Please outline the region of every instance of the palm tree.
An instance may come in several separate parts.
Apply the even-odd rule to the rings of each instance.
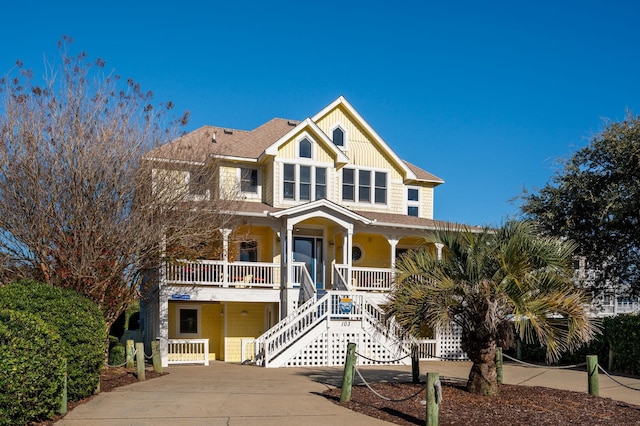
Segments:
[[[599,329],[588,316],[587,300],[583,291],[577,288],[572,281],[574,244],[538,234],[534,225],[527,222],[508,221],[499,229],[485,229],[478,232],[462,227],[437,230],[429,241],[442,244],[444,248],[441,258],[429,247],[407,253],[398,260],[395,287],[386,306],[387,316],[393,319],[409,333],[416,335],[423,324],[437,329],[457,324],[462,330],[461,346],[473,364],[466,387],[472,393],[490,396],[498,393],[495,359],[497,346],[512,346],[514,330],[524,342],[532,342],[537,340],[546,346],[547,362],[556,361],[563,352],[572,351],[593,338]]]

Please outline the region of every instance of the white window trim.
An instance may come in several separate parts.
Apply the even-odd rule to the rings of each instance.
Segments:
[[[317,143],[306,131],[299,136],[295,140],[295,154],[296,158],[300,161],[314,161],[316,157]],[[307,139],[311,145],[311,158],[305,157],[300,157],[300,143],[303,139]]]
[[[238,254],[238,259],[237,259],[239,262],[239,256],[241,248],[241,243],[243,242],[254,241],[256,242],[256,254],[257,262],[260,262],[260,248],[262,245],[262,238],[261,236],[253,235],[248,235],[247,238],[243,239],[243,241],[238,241],[236,245],[236,249]]]
[[[337,147],[343,151],[348,151],[348,145],[349,140],[348,136],[348,132],[345,126],[340,122],[336,122],[330,129],[330,138],[333,143],[333,133],[336,128],[340,128],[342,130],[343,134],[343,146],[340,146],[336,145],[336,148]]]
[[[405,201],[406,203],[405,208],[405,212],[408,216],[408,208],[411,207],[417,207],[418,209],[418,216],[416,217],[421,217],[421,200],[422,196],[421,192],[421,188],[416,186],[408,186],[406,187],[405,196]],[[409,200],[409,198],[408,194],[410,189],[414,189],[418,191],[418,199],[417,201],[413,201]]]
[[[249,167],[241,166],[236,169],[236,178],[238,187],[238,191],[244,198],[249,199],[262,199],[262,174],[259,168],[255,167]],[[255,193],[251,192],[246,192],[242,191],[242,169],[246,169],[257,170],[257,190]]]
[[[202,330],[202,326],[201,305],[185,304],[176,304],[176,336],[179,338],[200,338]],[[197,333],[180,333],[180,312],[182,309],[197,310]]]
[[[340,173],[339,183],[340,193],[340,202],[351,205],[379,207],[389,207],[390,203],[390,172],[386,169],[363,167],[345,167],[341,170],[348,169],[354,170],[354,196],[355,200],[347,200],[343,199],[343,172]],[[370,191],[370,201],[359,201],[359,171],[367,171],[371,172]],[[379,203],[375,202],[375,172],[382,172],[386,174],[386,199],[385,203]]]
[[[316,200],[316,168],[324,168],[326,171],[325,178],[325,198],[330,200],[331,194],[331,165],[326,163],[303,161],[290,162],[288,161],[283,161],[280,165],[280,180],[279,184],[280,188],[280,202],[284,204],[297,204],[301,202],[310,202]],[[310,167],[310,181],[311,189],[310,200],[300,200],[299,188],[300,180],[300,166],[305,166]],[[294,165],[294,180],[295,184],[294,191],[294,198],[292,199],[284,197],[284,165]]]

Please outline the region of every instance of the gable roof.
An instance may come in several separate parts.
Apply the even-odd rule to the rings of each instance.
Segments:
[[[150,160],[204,165],[210,157],[216,157],[249,162],[258,162],[266,155],[275,155],[279,146],[291,137],[308,129],[320,139],[324,145],[335,154],[337,163],[346,164],[349,158],[336,146],[315,122],[340,105],[345,108],[364,128],[381,148],[405,173],[405,179],[418,182],[428,182],[437,185],[444,183],[442,179],[416,166],[401,159],[397,155],[342,95],[334,101],[312,117],[302,121],[289,119],[275,118],[250,131],[214,126],[204,126],[195,130],[149,152],[144,158]]]

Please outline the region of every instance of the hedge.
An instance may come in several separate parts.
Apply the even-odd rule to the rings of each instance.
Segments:
[[[73,291],[29,280],[11,284],[0,288],[0,306],[15,310],[25,311],[37,315],[43,320],[54,327],[61,337],[62,354],[67,360],[68,382],[68,397],[70,401],[76,401],[93,394],[99,382],[100,372],[104,364],[106,336],[106,327],[104,317],[100,310],[93,302]]]
[[[16,425],[49,419],[59,412],[62,394],[64,367],[60,336],[53,328],[31,313],[0,309],[0,425]]]

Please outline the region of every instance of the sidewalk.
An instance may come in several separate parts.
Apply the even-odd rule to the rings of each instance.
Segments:
[[[258,367],[214,362],[209,367],[197,366],[184,366],[167,368],[168,375],[117,389],[112,392],[101,394],[90,401],[75,408],[57,424],[62,426],[145,425],[228,425],[232,426],[265,425],[295,425],[342,424],[365,426],[388,425],[388,423],[353,412],[329,401],[320,395],[328,388],[341,385],[343,368],[333,367],[267,369]],[[548,387],[587,392],[587,370],[580,371],[527,367],[506,363],[504,371],[504,382],[510,384]],[[383,366],[379,367],[358,367],[366,381],[376,381],[405,382],[411,380],[411,366]],[[421,375],[438,371],[443,378],[467,380],[471,362],[421,362]],[[640,392],[624,388],[600,373],[600,396],[640,405]],[[640,389],[640,379],[615,378],[625,384]],[[357,375],[354,383],[361,383]]]

